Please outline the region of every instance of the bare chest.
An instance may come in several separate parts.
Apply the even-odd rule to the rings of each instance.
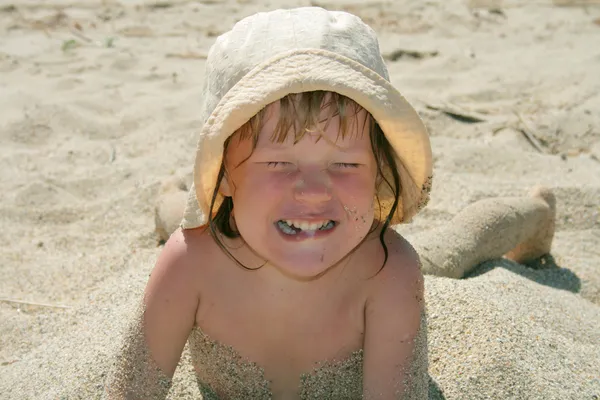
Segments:
[[[221,395],[216,398],[234,398],[241,395],[259,399],[261,391],[268,392],[274,398],[288,399],[311,398],[307,393],[307,386],[318,386],[320,390],[339,390],[330,386],[340,384],[338,369],[342,368],[350,375],[362,374],[363,312],[360,296],[335,292],[328,295],[300,295],[283,291],[271,291],[261,287],[245,287],[243,291],[225,287],[201,299],[197,315],[197,327],[191,336],[190,341],[197,372],[201,381]],[[360,377],[349,378],[358,387],[351,389],[347,382],[345,390],[360,391]],[[321,382],[327,375],[333,376],[330,383]],[[315,382],[315,374],[319,375],[320,382]],[[238,379],[238,385],[230,384]]]

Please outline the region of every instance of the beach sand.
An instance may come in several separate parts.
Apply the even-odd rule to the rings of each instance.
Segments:
[[[600,3],[596,1],[454,0],[406,1],[170,0],[166,1],[68,0],[0,0],[0,237],[4,244],[0,249],[0,399],[100,399],[105,379],[130,313],[137,304],[160,249],[155,231],[154,210],[162,181],[178,174],[189,181],[200,123],[197,118],[205,58],[211,44],[236,21],[259,10],[305,5],[347,10],[360,16],[378,32],[393,83],[415,106],[430,130],[435,164],[431,202],[412,223],[397,228],[408,237],[428,228],[443,225],[468,204],[487,197],[524,195],[535,183],[551,187],[557,198],[557,229],[551,258],[533,268],[502,260],[487,261],[465,280],[426,276],[432,399],[600,399],[600,51]],[[168,398],[175,399],[199,398],[187,347]]]

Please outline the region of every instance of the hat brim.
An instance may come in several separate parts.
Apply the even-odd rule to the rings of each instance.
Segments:
[[[224,141],[266,106],[290,94],[312,91],[332,91],[354,100],[373,116],[386,136],[396,153],[401,186],[401,193],[397,211],[392,217],[392,224],[410,221],[419,209],[427,203],[432,173],[432,161],[431,148],[426,128],[413,107],[387,80],[358,62],[328,51],[315,49],[301,49],[283,53],[257,66],[240,79],[222,98],[203,126],[198,143],[194,169],[194,180],[181,226],[186,230],[207,224],[209,209],[222,161]],[[378,194],[382,218],[388,217],[386,211],[394,201],[392,192],[383,187]],[[222,199],[218,198],[214,207],[216,211]]]

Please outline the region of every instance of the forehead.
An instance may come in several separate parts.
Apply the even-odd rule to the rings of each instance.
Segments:
[[[369,132],[371,119],[369,114],[362,107],[358,107],[351,104],[347,107],[343,119],[339,114],[335,106],[323,106],[317,119],[315,126],[307,126],[306,130],[299,124],[304,121],[294,120],[289,120],[290,116],[284,116],[279,102],[275,102],[268,105],[264,111],[262,125],[256,135],[256,146],[262,148],[273,148],[278,149],[295,145],[301,141],[309,141],[315,143],[323,142],[341,149],[350,149],[361,147],[370,142]],[[278,132],[279,124],[284,122],[287,117],[288,122],[298,124],[295,129],[291,127],[286,130],[284,124],[284,132]],[[327,99],[323,99],[326,105]]]

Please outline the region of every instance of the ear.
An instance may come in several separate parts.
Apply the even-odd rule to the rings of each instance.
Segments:
[[[227,197],[232,197],[233,195],[233,185],[230,181],[227,173],[226,171],[220,183],[219,188],[219,193],[224,196]]]

